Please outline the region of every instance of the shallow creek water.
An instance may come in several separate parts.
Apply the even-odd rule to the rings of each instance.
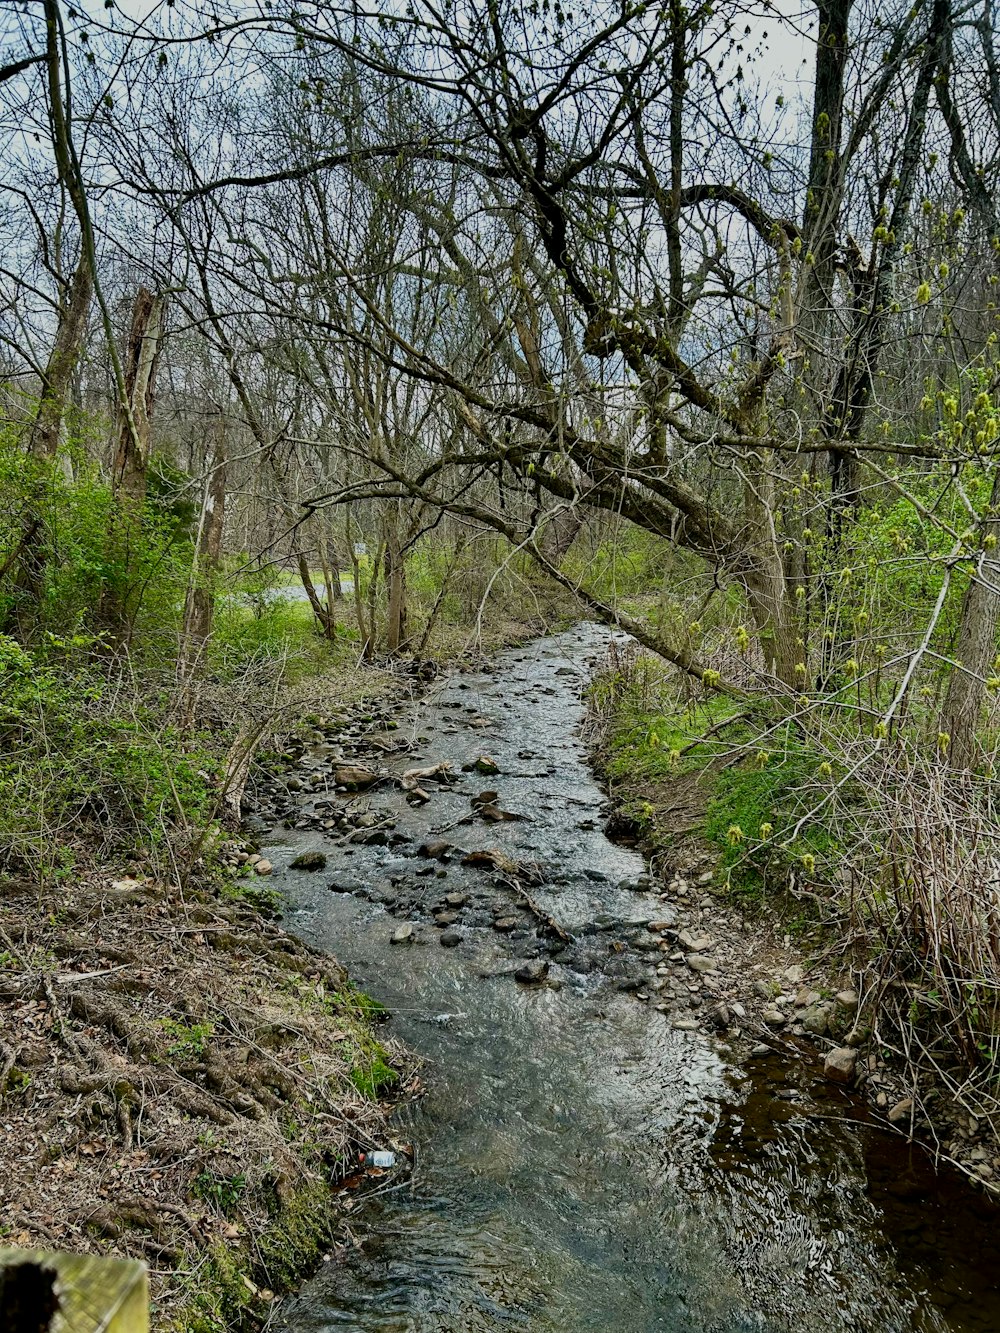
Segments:
[[[449,759],[456,769],[486,752],[498,762],[499,777],[471,775],[414,809],[389,785],[360,799],[375,812],[389,812],[412,842],[404,847],[342,845],[316,832],[277,829],[263,840],[292,930],[338,956],[361,986],[392,1009],[392,1030],[425,1059],[426,1096],[395,1113],[395,1134],[414,1145],[414,1162],[359,1211],[360,1249],[345,1262],[331,1262],[283,1311],[284,1327],[297,1333],[327,1330],[584,1333],[589,1330],[796,1333],[1000,1330],[998,1212],[954,1178],[933,1173],[923,1153],[867,1124],[860,1105],[816,1079],[812,1064],[779,1056],[740,1064],[723,1043],[683,1030],[600,974],[553,964],[553,986],[521,986],[511,977],[512,953],[525,948],[524,932],[502,939],[474,911],[484,872],[415,860],[416,845],[469,813],[469,798],[485,785],[498,789],[502,805],[529,818],[492,827],[458,825],[443,834],[464,848],[495,847],[550,868],[549,881],[532,894],[571,933],[603,920],[662,917],[660,900],[616,885],[635,881],[645,868],[635,852],[611,844],[600,831],[602,794],[585,763],[581,693],[607,631],[586,625],[500,656],[490,674],[451,677],[398,717],[415,750],[389,762],[394,770]],[[416,943],[392,947],[390,936],[414,909],[393,916],[383,902],[357,895],[434,864],[424,887],[471,896],[458,947],[442,948],[433,922],[419,922]],[[302,849],[326,851],[327,870],[311,874],[287,868]]]

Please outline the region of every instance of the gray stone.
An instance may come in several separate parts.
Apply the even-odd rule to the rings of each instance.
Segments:
[[[835,995],[836,1002],[839,1007],[850,1013],[857,1011],[859,1003],[859,998],[857,992],[853,990],[842,990]]]
[[[257,875],[264,876],[271,874],[273,868],[271,862],[265,859],[261,859],[254,863],[254,870]]]
[[[716,963],[711,959],[702,954],[691,954],[686,959],[687,965],[691,970],[701,974],[717,971]]]
[[[440,943],[443,947],[452,948],[461,943],[463,937],[460,931],[453,929],[445,929],[440,936]]]
[[[857,1057],[857,1052],[849,1047],[839,1047],[828,1053],[824,1062],[824,1075],[832,1081],[847,1084],[851,1082],[854,1077]]]
[[[393,933],[391,937],[391,943],[395,945],[411,942],[415,934],[414,928],[412,924],[407,923],[397,928]]]
[[[672,1026],[675,1030],[692,1032],[698,1030],[699,1024],[696,1019],[682,1018],[678,1018],[673,1021]]]
[[[829,1028],[829,1012],[825,1006],[814,1004],[804,1010],[799,1017],[799,1021],[806,1032],[820,1036],[825,1035]]]
[[[905,1121],[909,1121],[912,1113],[914,1104],[912,1098],[907,1098],[900,1101],[889,1110],[887,1117],[890,1123],[895,1124]]]
[[[786,1021],[785,1016],[779,1008],[772,1007],[764,1010],[761,1016],[763,1021],[767,1026],[777,1028],[784,1026]]]

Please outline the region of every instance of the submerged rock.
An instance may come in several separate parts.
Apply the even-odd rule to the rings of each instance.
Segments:
[[[316,871],[324,869],[327,864],[327,855],[320,851],[307,851],[298,855],[290,864],[291,869],[310,871]]]
[[[516,970],[514,974],[516,980],[526,984],[539,984],[547,978],[549,971],[549,963],[541,959],[534,959],[525,963]]]

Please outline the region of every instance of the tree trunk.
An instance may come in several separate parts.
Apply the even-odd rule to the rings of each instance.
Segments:
[[[151,422],[157,367],[164,323],[165,297],[154,295],[146,286],[140,286],[136,294],[125,360],[125,381],[128,403],[120,405],[117,444],[112,473],[112,492],[137,506],[145,500]]]
[[[407,643],[407,619],[405,565],[404,556],[400,545],[395,520],[387,528],[385,548],[385,578],[387,590],[387,617],[386,640],[387,650],[390,655],[395,655],[404,650]]]
[[[214,610],[213,583],[222,557],[226,491],[226,448],[224,423],[219,421],[216,428],[215,443],[205,487],[192,571],[186,596],[179,667],[185,686],[185,721],[190,723],[193,713],[193,695],[191,684],[201,665],[206,645],[211,634]]]
[[[56,337],[45,371],[38,411],[32,431],[30,446],[35,458],[47,461],[54,459],[58,453],[67,403],[71,394],[75,373],[83,348],[94,287],[92,268],[86,254],[82,254],[67,293],[60,305]]]
[[[325,638],[332,641],[336,636],[336,623],[330,601],[325,607],[319,596],[312,580],[308,559],[302,549],[296,549],[297,564],[302,584],[317,622]]]

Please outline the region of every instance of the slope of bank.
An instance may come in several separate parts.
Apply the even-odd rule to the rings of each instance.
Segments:
[[[341,1231],[344,1186],[358,1183],[358,1153],[386,1145],[386,1097],[403,1094],[412,1078],[404,1053],[377,1036],[378,1006],[354,989],[341,966],[289,936],[262,913],[259,893],[244,897],[236,888],[179,890],[151,879],[112,879],[96,873],[48,891],[6,882],[0,930],[0,1076],[6,1131],[0,1150],[4,1242],[20,1246],[132,1255],[150,1263],[156,1328],[198,1333],[262,1325],[274,1293],[286,1290],[314,1266]]]
[[[743,713],[718,696],[683,705],[668,691],[623,684],[620,655],[592,689],[591,736],[593,762],[613,800],[608,832],[635,842],[650,860],[654,883],[674,924],[663,936],[670,947],[659,967],[656,1001],[668,1009],[690,996],[692,1012],[674,1025],[721,1032],[761,1057],[776,1049],[818,1063],[829,1079],[858,1091],[877,1123],[924,1144],[937,1160],[955,1165],[994,1196],[1000,1196],[1000,1106],[989,1083],[989,1052],[963,1057],[927,970],[921,967],[913,937],[921,922],[892,917],[891,897],[882,919],[860,895],[851,900],[850,852],[822,822],[804,826],[792,853],[777,831],[795,825],[801,811],[799,788],[820,763],[795,738],[771,739],[780,752],[775,761],[746,739],[754,734]],[[816,866],[839,866],[840,892],[825,887]],[[759,830],[767,844],[764,857],[747,854]],[[967,984],[958,998],[973,1012],[975,995]]]

